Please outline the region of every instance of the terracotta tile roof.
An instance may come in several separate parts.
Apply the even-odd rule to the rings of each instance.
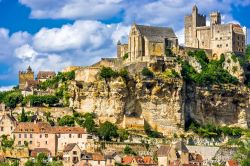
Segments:
[[[51,126],[50,125],[50,124],[42,122],[32,123],[34,122],[20,122],[22,123],[18,123],[17,127],[15,128],[14,133],[53,133],[53,130]]]
[[[169,166],[180,166],[180,164],[181,164],[179,160],[175,160],[175,161],[170,162]]]
[[[184,164],[181,166],[199,166],[196,164]]]
[[[164,145],[160,146],[160,147],[157,152],[157,156],[161,157],[166,156],[167,156],[169,152],[171,147],[169,146],[171,145]]]
[[[52,127],[49,123],[41,122],[36,122],[38,123],[32,122],[22,122],[18,124],[14,131],[14,133],[46,133],[63,134],[82,134],[86,133],[84,129],[80,127],[70,127],[56,126]]]
[[[46,148],[35,148],[35,149],[31,151],[31,157],[36,157],[39,153],[43,153],[47,155],[48,156],[52,155],[51,154],[51,152]]]
[[[72,150],[76,145],[77,147],[77,144],[75,143],[70,143],[66,145],[63,151],[64,152],[68,152]]]
[[[56,74],[55,72],[51,71],[39,71],[37,77],[37,79],[46,79],[54,77]]]
[[[237,161],[233,160],[230,160],[227,162],[229,166],[238,166],[238,165]]]
[[[57,127],[53,127],[54,132],[58,134],[82,134],[86,133],[85,129],[81,127],[70,127],[56,126]]]
[[[103,155],[99,153],[96,153],[92,154],[92,159],[95,161],[105,161],[104,155]]]
[[[133,159],[133,157],[131,156],[126,156],[122,158],[122,162],[124,165],[128,164],[132,164],[131,163]]]
[[[151,156],[146,156],[142,159],[144,160],[144,164],[148,164],[153,165],[153,164],[157,165],[155,161],[153,160]]]
[[[36,80],[27,80],[26,83],[28,87],[34,87],[38,85],[38,81]]]

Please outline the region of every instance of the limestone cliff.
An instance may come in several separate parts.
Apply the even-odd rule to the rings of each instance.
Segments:
[[[130,116],[143,117],[153,128],[166,134],[175,132],[180,129],[181,126],[184,126],[183,100],[182,93],[183,84],[181,80],[168,80],[168,82],[164,82],[163,80],[149,79],[131,79],[126,82],[121,77],[107,82],[100,80],[92,83],[74,82],[71,86],[71,107],[80,112],[94,112],[100,121],[107,120],[120,125],[123,120],[124,115]]]

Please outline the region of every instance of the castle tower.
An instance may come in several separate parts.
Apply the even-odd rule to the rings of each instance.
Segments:
[[[222,24],[221,23],[221,14],[218,12],[214,12],[210,14],[210,24],[211,26],[216,25]]]
[[[31,68],[30,66],[29,66],[26,71],[19,71],[19,89],[24,89],[25,87],[26,81],[31,80],[35,80],[34,73]]]

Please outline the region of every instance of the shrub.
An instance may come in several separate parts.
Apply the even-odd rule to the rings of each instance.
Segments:
[[[109,67],[102,67],[101,71],[100,72],[101,79],[102,78],[106,80],[109,79],[113,77],[117,77],[118,75],[118,73],[111,68]]]
[[[144,126],[144,130],[146,134],[150,137],[155,138],[162,138],[162,134],[156,131],[152,130],[151,126],[146,122],[145,122]]]
[[[179,75],[176,71],[172,69],[173,70],[168,69],[167,70],[163,72],[163,76],[167,78],[178,78],[179,76]]]
[[[175,55],[174,54],[170,48],[166,48],[165,51],[165,53],[167,57],[171,57]]]
[[[126,145],[126,146],[123,151],[125,153],[123,154],[130,155],[137,155],[136,152],[134,152],[130,146]]]
[[[144,67],[142,71],[142,75],[146,77],[150,77],[150,78],[154,77],[154,76],[153,72],[146,67]]]
[[[127,52],[125,55],[124,53],[123,60],[129,59],[128,58],[129,56]]]
[[[116,138],[118,135],[117,130],[117,126],[113,124],[110,122],[107,121],[105,122],[102,124],[101,123],[99,130],[98,128],[98,133],[100,137],[101,138],[107,141],[109,141],[113,138]]]
[[[44,104],[48,104],[50,106],[55,105],[53,104],[58,104],[59,103],[59,99],[58,97],[53,95],[48,95],[42,96],[30,95],[32,96],[27,96],[25,100],[28,101],[30,101],[30,105],[33,106],[42,106]]]
[[[6,135],[2,135],[1,138],[2,138],[1,142],[1,146],[5,148],[11,148],[12,147],[14,143],[14,139],[8,139]]]
[[[58,119],[58,125],[61,126],[74,126],[75,124],[75,122],[74,117],[73,117],[69,115],[65,115],[64,117]]]
[[[121,69],[118,74],[120,76],[126,80],[129,78],[129,74],[128,70],[124,69]]]

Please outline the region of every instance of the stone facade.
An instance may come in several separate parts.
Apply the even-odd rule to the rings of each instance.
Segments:
[[[160,58],[163,59],[165,54],[165,51],[167,48],[176,51],[178,47],[178,40],[172,28],[164,27],[157,27],[140,25],[134,24],[131,28],[129,35],[129,38],[128,45],[118,43],[118,58],[124,57],[123,56],[127,53],[128,53],[128,57],[127,57],[125,62],[127,63],[142,62],[150,62]]]
[[[30,81],[34,81],[35,80],[34,73],[31,68],[30,65],[27,70],[28,71],[19,71],[19,89],[24,89],[26,85],[26,82],[32,80]]]
[[[206,26],[206,16],[199,14],[197,6],[193,6],[192,14],[185,17],[185,46],[190,47],[204,49],[211,49],[213,53],[213,59],[218,59],[222,53],[231,52],[238,54],[244,54],[245,50],[246,42],[246,37],[245,33],[243,29],[240,25],[236,24],[221,24],[221,14],[218,12],[214,12],[210,14],[210,26]]]

